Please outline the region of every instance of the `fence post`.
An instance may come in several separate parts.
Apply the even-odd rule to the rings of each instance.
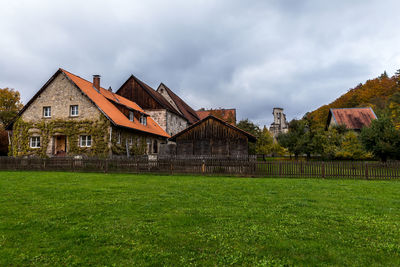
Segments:
[[[282,176],[282,162],[279,162],[279,176]]]
[[[325,165],[323,161],[322,164],[321,168],[322,174],[322,178],[325,178]]]
[[[173,169],[172,158],[170,158],[170,174],[173,175]]]
[[[105,162],[104,168],[104,172],[107,173],[108,173],[108,160],[106,157],[104,164]]]
[[[365,167],[365,177],[368,181],[369,177],[367,176],[369,176],[368,169],[368,165],[366,162]]]
[[[204,175],[205,171],[205,160],[203,160],[202,163],[202,172]]]

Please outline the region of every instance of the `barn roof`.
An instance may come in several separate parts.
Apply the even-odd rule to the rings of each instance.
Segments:
[[[337,125],[345,125],[347,129],[358,130],[364,127],[368,127],[371,124],[372,120],[377,119],[377,118],[371,107],[365,107],[363,108],[340,108],[330,109],[330,112],[329,112],[327,125],[328,127],[332,117]]]
[[[169,140],[174,141],[176,141],[176,138],[184,134],[190,130],[198,126],[204,122],[211,119],[219,122],[227,127],[228,127],[236,131],[241,133],[247,137],[250,142],[256,142],[257,138],[253,135],[231,124],[230,124],[223,120],[212,115],[208,115],[207,117],[203,119],[198,121],[194,124],[180,132],[171,137]]]
[[[231,118],[235,119],[234,120],[235,125],[236,123],[236,109],[234,108],[230,109],[219,109],[203,110],[203,109],[195,111],[200,119],[203,119],[210,115],[214,115],[217,114],[221,116],[223,120],[227,121]]]
[[[167,92],[171,98],[175,103],[179,110],[182,114],[188,121],[191,125],[192,124],[200,120],[200,119],[195,110],[194,110],[184,101],[178,96],[168,87],[165,84],[161,83],[158,88],[157,90],[162,86]]]
[[[162,107],[167,110],[173,113],[182,117],[184,116],[177,110],[159,93],[151,87],[144,82],[142,81],[132,74],[127,80],[116,92],[117,94],[125,85],[125,84],[132,80],[136,81],[143,89],[144,90]]]
[[[100,87],[100,90],[95,89],[92,82],[86,80],[65,70],[60,68],[23,108],[19,114],[20,116],[26,109],[46,88],[55,78],[58,74],[65,75],[83,94],[87,96],[92,103],[111,121],[114,125],[160,136],[165,137],[170,137],[151,117],[147,117],[147,125],[142,124],[136,120],[130,121],[112,102],[117,103],[126,107],[129,109],[134,110],[147,115],[137,104],[121,96],[115,94],[105,89]]]

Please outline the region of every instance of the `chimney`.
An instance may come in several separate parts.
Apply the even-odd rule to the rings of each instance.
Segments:
[[[108,89],[108,91],[112,92],[112,90],[111,85]]]
[[[93,75],[93,86],[98,90],[100,90],[100,77],[102,76],[98,75]]]

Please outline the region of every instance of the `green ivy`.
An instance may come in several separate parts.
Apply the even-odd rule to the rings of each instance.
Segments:
[[[33,155],[43,157],[47,157],[46,151],[50,140],[56,133],[67,136],[68,140],[68,155],[75,155],[100,156],[108,156],[109,152],[107,134],[110,124],[108,120],[103,115],[98,121],[84,120],[80,121],[70,120],[62,120],[60,119],[48,121],[44,120],[36,123],[32,122],[26,122],[19,118],[15,123],[13,128],[12,147],[9,151],[10,156],[28,156]],[[34,134],[29,132],[30,129],[37,129],[38,133],[41,138],[41,148],[30,148],[30,137]],[[91,135],[92,139],[92,147],[79,147],[79,135]]]
[[[112,137],[112,153],[115,155],[126,155],[126,142],[128,142],[129,151],[130,155],[142,155],[146,153],[146,146],[147,146],[146,142],[145,137],[143,137],[137,136],[125,131],[121,131],[115,128],[113,128]],[[121,137],[120,143],[118,143],[118,133],[120,133]],[[132,135],[132,143],[131,145],[129,144],[130,138]]]

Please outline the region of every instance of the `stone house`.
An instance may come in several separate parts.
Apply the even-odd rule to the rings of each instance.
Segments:
[[[159,150],[160,144],[165,143],[170,136],[137,104],[100,86],[100,75],[94,75],[92,83],[65,70],[59,69],[21,110],[17,117],[7,128],[11,135],[11,143],[10,156],[38,156],[46,157],[70,155],[79,155],[108,157],[114,155],[156,154]]]
[[[326,126],[326,129],[333,126],[338,125],[344,125],[347,129],[357,131],[355,132],[360,132],[363,127],[367,127],[371,124],[372,120],[377,119],[377,117],[371,107],[362,107],[360,108],[333,108],[329,110],[328,118]]]
[[[185,129],[190,125],[199,120],[195,111],[180,98],[175,94],[166,86],[162,82],[156,91],[148,85],[137,78],[132,74],[127,80],[116,92],[116,94],[120,95],[136,103],[159,124],[162,129],[166,131],[169,135],[173,135]]]

